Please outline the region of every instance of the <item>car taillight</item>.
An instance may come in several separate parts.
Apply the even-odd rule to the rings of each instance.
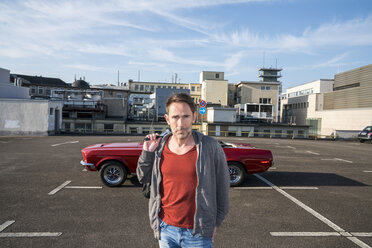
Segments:
[[[266,165],[271,163],[271,161],[269,160],[264,160],[259,163]]]

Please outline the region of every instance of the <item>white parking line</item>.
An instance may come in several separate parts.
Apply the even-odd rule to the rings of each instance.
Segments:
[[[372,173],[372,171],[364,171],[362,172],[368,173]]]
[[[351,237],[353,236],[337,225],[326,218],[297,199],[275,185],[266,179],[259,175],[255,174],[255,176],[270,186],[278,192],[299,206],[330,227],[342,236],[344,236],[358,246],[364,248],[371,248],[371,247],[355,237]]]
[[[278,148],[283,148],[296,149],[295,147],[289,146],[275,146]]]
[[[9,226],[13,224],[14,223],[16,222],[13,220],[9,221],[7,221],[1,225],[0,226],[0,232],[1,232]]]
[[[70,144],[79,143],[79,141],[69,141],[71,142],[67,142],[50,145],[53,147],[66,144]]]
[[[269,233],[273,236],[280,237],[294,237],[298,236],[307,237],[316,237],[335,236],[341,236],[341,234],[337,232],[271,232]]]
[[[290,186],[285,186],[283,187],[278,187],[281,189],[297,190],[317,190],[320,188],[316,187],[304,187],[298,186],[300,187]]]
[[[7,221],[1,225],[0,226],[0,238],[19,237],[57,237],[61,235],[63,234],[60,232],[27,232],[7,233],[3,233],[1,232],[16,221],[12,220],[11,221]]]
[[[316,187],[300,187],[288,186],[285,186],[281,187],[277,187],[281,189],[298,190],[317,190],[320,188]],[[233,189],[242,190],[260,190],[273,189],[273,187],[233,187]]]
[[[104,187],[100,186],[67,186],[64,188],[68,189],[66,188],[71,189],[101,189]]]
[[[268,189],[270,190],[273,188],[271,187],[233,187],[234,190],[264,190]]]
[[[320,155],[320,154],[315,152],[309,151],[305,151],[308,153],[315,155]]]
[[[352,232],[350,233],[354,236],[361,237],[372,237],[372,233],[357,232]]]
[[[338,158],[335,158],[331,159],[322,159],[320,160],[327,161],[339,161],[349,163],[353,163],[353,161],[346,160]]]
[[[25,232],[21,232],[19,233],[0,233],[0,238],[20,237],[57,237],[63,234],[60,232]]]
[[[53,195],[55,194],[60,190],[66,186],[70,183],[71,183],[71,181],[67,181],[65,182],[47,194],[49,195]]]
[[[353,163],[353,161],[346,160],[338,158],[334,158],[335,160],[349,163]]]

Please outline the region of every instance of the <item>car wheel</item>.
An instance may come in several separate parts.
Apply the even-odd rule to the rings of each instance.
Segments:
[[[238,163],[234,162],[233,162],[228,163],[228,164],[230,176],[230,186],[238,186],[244,182],[246,175],[245,171],[242,165]]]
[[[366,141],[362,139],[358,140],[361,142],[359,143],[364,143]]]
[[[113,161],[105,163],[102,167],[101,172],[101,179],[107,186],[112,187],[118,186],[122,184],[123,184],[127,177],[127,172],[123,165],[121,163],[114,161]]]

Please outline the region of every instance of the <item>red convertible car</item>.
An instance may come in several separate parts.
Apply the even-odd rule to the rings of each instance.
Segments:
[[[118,186],[124,183],[128,175],[136,175],[137,162],[142,150],[143,143],[107,143],[105,144],[97,144],[86,147],[82,150],[83,159],[80,163],[89,171],[100,171],[100,175],[103,182],[105,185],[112,187]],[[230,173],[230,186],[237,186],[243,183],[247,174],[250,174],[264,172],[270,168],[273,164],[273,157],[270,150],[259,149],[252,147],[248,144],[240,143],[226,143],[222,141],[219,141],[225,153]]]

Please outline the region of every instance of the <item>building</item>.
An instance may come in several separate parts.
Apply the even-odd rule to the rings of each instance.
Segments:
[[[29,88],[23,87],[19,78],[11,83],[10,71],[0,68],[0,135],[24,135],[39,136],[52,135],[60,132],[62,120],[62,107],[63,105],[61,101],[47,100],[34,100],[29,98]]]
[[[45,77],[39,76],[33,76],[18,74],[11,74],[10,79],[15,85],[29,88],[29,94],[32,99],[50,99],[52,90],[59,90],[74,87],[70,84],[66,83],[60,79],[56,78]]]
[[[224,79],[224,72],[202,71],[200,74],[200,84],[202,85],[201,94],[201,99],[205,100],[209,105],[209,103],[214,104],[220,104],[220,106],[228,106],[228,80]]]
[[[278,98],[280,82],[264,82],[244,81],[240,81],[236,86],[236,101],[238,103],[234,106],[240,111],[238,112],[241,121],[258,122],[276,122],[278,117]]]
[[[155,93],[156,89],[178,89],[182,90],[185,89],[190,90],[190,95],[194,100],[195,103],[199,103],[201,99],[201,84],[197,83],[177,83],[155,82],[145,82],[129,80],[128,83],[130,92],[135,94],[144,93]]]
[[[320,110],[323,106],[321,101],[323,94],[329,92],[333,91],[334,79],[320,79],[314,81],[293,87],[287,89],[286,92],[281,95],[281,107],[282,111],[281,118],[281,122],[285,123],[302,125],[306,125],[313,121],[310,117],[314,115],[315,111]]]
[[[372,125],[372,64],[334,75],[334,80],[319,80],[295,87],[289,89],[283,97],[283,114],[282,121],[288,123],[297,124],[301,125],[305,124],[310,126],[310,135],[339,137],[343,138],[342,134],[347,134],[347,137],[356,137],[357,133],[367,125]]]

